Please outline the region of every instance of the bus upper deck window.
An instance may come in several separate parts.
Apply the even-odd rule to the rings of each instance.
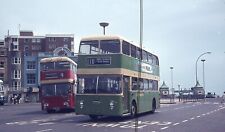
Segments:
[[[100,52],[104,54],[116,53],[120,53],[120,41],[118,40],[101,40],[100,43]]]
[[[122,50],[123,54],[125,54],[129,56],[130,54],[130,44],[128,42],[124,41],[123,40],[122,46]]]
[[[98,45],[98,41],[96,40],[94,41],[82,41],[80,44],[80,49],[79,53],[84,54],[97,54],[99,50],[98,48],[99,46]]]

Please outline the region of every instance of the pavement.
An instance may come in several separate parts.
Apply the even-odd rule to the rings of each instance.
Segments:
[[[160,104],[177,104],[189,102],[197,102],[204,101],[204,99],[199,99],[197,100],[191,99],[185,100],[187,99],[181,99],[179,100],[178,98],[170,99],[169,98],[165,99],[161,98],[160,100]]]

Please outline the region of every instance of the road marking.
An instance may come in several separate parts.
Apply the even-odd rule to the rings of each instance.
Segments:
[[[183,123],[188,121],[189,120],[184,120],[182,121]]]
[[[207,114],[202,114],[202,116],[205,116]]]
[[[163,130],[169,128],[168,126],[166,127],[161,128],[161,130]]]
[[[193,117],[191,118],[190,119],[190,120],[194,120],[196,118]]]
[[[10,125],[17,124],[20,122],[9,122],[11,123],[6,123],[6,125]]]
[[[47,122],[45,123],[37,124],[41,126],[44,125],[51,125],[56,123],[51,122]]]
[[[179,125],[181,123],[176,123],[174,124],[172,125],[174,126]]]
[[[41,130],[35,132],[43,132],[52,131],[54,129],[44,129],[46,130]]]

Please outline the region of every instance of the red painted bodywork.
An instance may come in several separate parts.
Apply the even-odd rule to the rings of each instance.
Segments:
[[[72,70],[55,70],[53,71],[41,71],[41,75],[40,80],[42,81],[46,80],[50,80],[65,79],[75,79],[75,75]]]
[[[75,109],[75,90],[74,92],[72,88],[71,91],[72,92],[67,94],[69,95],[64,96],[44,96],[43,97],[42,92],[41,88],[40,87],[41,103],[42,110],[47,110],[45,111],[54,110],[60,110],[71,109]],[[76,80],[76,74],[71,70],[54,70],[49,71],[41,71],[40,81],[48,81],[52,82],[47,84],[54,84],[61,80],[65,79]],[[69,106],[68,104],[67,106],[63,103],[68,102]],[[62,83],[70,83],[68,82],[66,81]],[[71,85],[72,83],[70,81]],[[45,105],[48,104],[48,106]]]

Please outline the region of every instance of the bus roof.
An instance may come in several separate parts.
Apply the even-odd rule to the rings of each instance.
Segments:
[[[75,65],[77,65],[73,60],[67,57],[52,57],[48,58],[44,58],[40,60],[40,63],[53,62],[67,61],[68,61],[74,64]]]
[[[129,42],[130,44],[140,48],[139,45],[136,44],[123,37],[121,37],[118,35],[92,35],[94,36],[89,36],[81,38],[80,42],[81,41],[85,41],[98,40],[116,40],[114,39],[123,40]],[[151,53],[153,55],[158,58],[155,54]],[[146,51],[148,50],[146,50],[142,48],[142,50]]]
[[[116,40],[114,39],[124,40],[132,44],[133,45],[137,46],[137,45],[125,38],[118,35],[92,35],[94,36],[89,36],[81,38],[81,41],[85,41],[98,40]]]

